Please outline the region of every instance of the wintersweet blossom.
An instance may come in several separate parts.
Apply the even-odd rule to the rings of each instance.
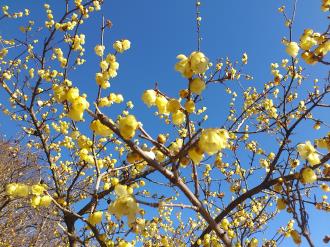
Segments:
[[[301,175],[302,173],[302,182],[305,183],[309,184],[315,182],[317,179],[317,177],[314,171],[314,170],[309,167],[303,169]]]
[[[207,57],[201,52],[197,51],[195,51],[191,53],[189,57],[186,56],[182,54],[178,55],[177,57],[180,61],[175,65],[175,69],[183,75],[181,76],[187,77],[185,78],[190,78],[195,74],[202,74],[206,72],[206,71],[209,67],[209,61]]]
[[[100,122],[100,120],[96,119],[98,120],[93,120],[91,124],[90,123],[90,127],[95,133],[95,134],[107,137],[108,136],[112,135],[113,132],[112,131],[110,128],[104,125]]]
[[[158,95],[156,98],[155,103],[158,109],[158,112],[161,114],[167,114],[169,113],[167,107],[168,100],[162,95]]]
[[[136,202],[135,199],[132,194],[133,190],[125,185],[118,184],[115,187],[116,200],[110,204],[108,211],[113,214],[119,219],[123,216],[127,216],[128,218],[128,224],[130,225],[135,221],[136,215],[139,211],[139,206]]]
[[[202,160],[204,157],[203,151],[197,146],[194,146],[194,147],[188,150],[188,154],[189,158],[196,164],[199,164]]]
[[[21,183],[11,183],[6,186],[6,191],[7,195],[15,197],[27,197],[29,194],[30,189],[29,186]]]
[[[214,154],[223,149],[227,147],[227,142],[229,138],[229,135],[227,130],[223,129],[207,129],[202,132],[202,133],[199,140],[198,145],[203,152],[205,152],[210,155]]]
[[[94,50],[97,56],[98,56],[102,57],[104,53],[105,48],[106,47],[102,45],[99,45],[95,46]]]
[[[113,47],[117,52],[122,53],[127,50],[130,49],[131,43],[129,40],[125,39],[123,40],[119,40],[114,42]]]
[[[299,50],[300,49],[298,44],[295,42],[290,42],[287,44],[286,51],[291,57],[296,58],[298,54]]]
[[[142,97],[142,101],[149,107],[150,107],[156,104],[156,101],[157,95],[155,91],[151,89],[148,90],[147,90],[143,93]]]
[[[167,107],[166,105],[167,110],[171,113],[175,113],[176,112],[181,108],[180,102],[176,99],[170,99],[167,103]]]
[[[180,125],[184,123],[185,121],[185,114],[180,110],[176,111],[176,112],[172,114],[172,122],[176,125]]]
[[[199,95],[203,92],[206,86],[205,87],[205,82],[201,79],[198,77],[191,80],[190,84],[190,88],[191,92],[196,94]]]
[[[90,224],[94,226],[100,223],[101,223],[102,219],[103,213],[102,211],[96,211],[89,215],[88,220],[87,220]]]
[[[135,116],[131,115],[127,115],[129,116],[124,117],[119,120],[119,130],[124,139],[128,140],[132,138],[135,134],[136,129],[138,128],[139,124],[136,119]]]
[[[297,147],[298,152],[301,157],[306,160],[312,165],[315,165],[321,162],[320,161],[319,155],[314,147],[311,143],[310,141],[307,141],[303,144],[299,144]]]

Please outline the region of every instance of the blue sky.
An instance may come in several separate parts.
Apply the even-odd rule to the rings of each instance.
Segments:
[[[111,91],[124,94],[126,100],[133,100],[136,107],[134,111],[150,133],[155,134],[164,128],[140,100],[141,95],[144,90],[154,87],[156,81],[161,89],[176,98],[178,90],[186,87],[186,81],[180,74],[174,71],[175,58],[179,53],[189,54],[196,49],[195,0],[169,0],[165,1],[147,0],[105,0],[102,13],[113,22],[113,27],[106,34],[105,39],[106,51],[111,51],[112,44],[116,39],[127,38],[132,42],[131,50],[119,56],[120,69],[118,77],[112,81]],[[234,1],[224,0],[208,0],[202,2],[201,10],[202,22],[201,32],[203,40],[201,46],[203,52],[213,61],[217,58],[229,56],[233,60],[239,60],[245,51],[249,56],[249,63],[244,70],[256,78],[251,82],[240,80],[243,85],[254,85],[261,88],[264,83],[272,79],[269,68],[271,62],[279,62],[284,58],[288,58],[281,43],[282,36],[288,37],[288,30],[284,25],[284,18],[276,9],[282,5],[287,5],[290,14],[293,1],[266,0],[238,0]],[[86,35],[86,55],[87,63],[71,76],[72,82],[93,99],[96,92],[92,92],[95,88],[94,75],[98,70],[96,57],[93,50],[94,46],[99,43],[99,28],[101,21],[100,15],[95,15],[87,21],[82,30]],[[298,1],[296,21],[294,26],[293,39],[297,41],[304,28],[312,28],[320,32],[324,31],[328,23],[325,15],[320,10],[320,1],[306,0]],[[223,116],[227,111],[228,98],[224,92],[224,86],[211,86],[205,92],[205,100],[210,118],[208,125],[218,125],[223,123]],[[11,1],[5,0],[0,3],[7,4],[13,9],[30,7],[31,14],[40,26],[45,14],[40,4],[46,2],[55,7],[55,17],[63,10],[58,7],[58,0],[49,1],[31,0],[21,0]],[[329,233],[324,230],[326,225],[319,225],[321,217],[313,214],[311,227],[313,236],[317,240],[316,245],[321,246],[320,238]],[[17,131],[5,116],[0,115],[0,132],[10,137],[15,136]],[[311,83],[316,76],[321,79],[327,75],[328,68],[324,66],[318,66],[309,70],[310,78],[307,82]],[[12,35],[12,29],[20,25],[17,21],[5,21],[1,22],[0,35]],[[302,136],[298,136],[297,141],[315,137],[307,132]],[[108,114],[113,114],[111,109]],[[323,115],[329,120],[329,116]]]

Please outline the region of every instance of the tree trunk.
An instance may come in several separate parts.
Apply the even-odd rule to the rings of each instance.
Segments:
[[[73,217],[69,215],[65,214],[64,219],[65,223],[67,227],[68,234],[69,244],[70,247],[79,247],[79,241],[78,243],[77,238],[75,232],[75,227],[74,225],[75,221]]]

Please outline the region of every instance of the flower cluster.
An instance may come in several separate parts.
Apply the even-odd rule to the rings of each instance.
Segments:
[[[329,132],[326,137],[319,139],[316,140],[316,143],[317,147],[323,149],[327,149],[328,152],[330,152],[330,132]]]
[[[317,179],[317,177],[314,171],[314,170],[309,167],[305,167],[307,168],[303,168],[301,173],[302,175],[302,181],[303,183],[307,183],[307,184],[315,182]]]
[[[69,31],[74,29],[79,22],[78,15],[75,13],[73,13],[71,17],[71,20],[67,20],[69,21],[58,23],[60,22],[55,23],[55,28],[56,30],[65,31]],[[81,20],[80,23],[82,22]]]
[[[102,219],[103,213],[102,211],[98,211],[91,213],[89,216],[87,221],[92,225],[94,226],[100,223],[101,223]]]
[[[123,216],[127,216],[128,218],[128,224],[130,225],[135,221],[136,215],[139,211],[139,206],[135,200],[132,194],[133,194],[133,189],[124,185],[119,184],[115,186],[115,192],[117,197],[115,201],[109,205],[109,212],[113,214],[119,219]]]
[[[286,51],[291,57],[296,58],[300,49],[298,44],[295,42],[289,42],[286,47]]]
[[[103,97],[98,100],[98,106],[101,107],[106,107],[110,106],[114,103],[119,104],[123,102],[124,100],[123,95],[121,94],[110,93],[108,97]]]
[[[150,90],[147,90],[143,93],[142,97],[142,101],[149,107],[154,106],[156,104],[157,94],[155,91],[156,90],[148,89]]]
[[[62,48],[55,48],[54,50],[54,54],[52,58],[55,59],[53,58],[57,58],[61,65],[61,67],[63,67],[64,68],[67,64],[67,59],[64,57],[63,52],[61,49]]]
[[[71,103],[71,107],[68,113],[68,115],[71,119],[75,121],[79,121],[83,120],[83,115],[85,110],[88,109],[89,105],[88,101],[86,99],[86,95],[79,96],[79,94],[77,94],[77,92],[72,91],[71,95],[69,89],[67,96],[67,100]]]
[[[193,79],[190,82],[189,87],[191,92],[198,95],[202,95],[201,94],[205,88],[206,86],[204,81],[198,77]]]
[[[29,195],[30,191],[30,187],[27,185],[20,183],[11,183],[6,186],[6,191],[7,195],[15,197],[27,197]]]
[[[190,78],[194,75],[202,74],[206,72],[206,71],[209,67],[209,59],[201,52],[193,51],[189,57],[188,57],[182,54],[178,55],[177,57],[180,61],[175,65],[175,69],[183,75],[181,76],[187,77],[185,78]]]
[[[122,117],[119,121],[119,129],[120,133],[125,140],[128,140],[132,138],[135,134],[136,129],[138,128],[139,124],[136,119],[134,115],[129,115],[125,117]]]
[[[196,164],[199,164],[203,158],[205,152],[209,155],[211,155],[215,154],[223,149],[228,147],[228,143],[229,135],[228,131],[224,129],[205,129],[202,133],[197,144],[188,151],[189,158]]]
[[[6,192],[8,196],[17,197],[23,197],[23,198],[27,197],[31,194],[31,206],[34,207],[40,206],[47,207],[51,204],[52,200],[52,198],[48,195],[43,195],[46,190],[46,185],[41,184],[37,184],[30,186],[25,184],[19,183],[11,183],[6,185]]]
[[[102,57],[104,53],[105,47],[104,45],[96,45],[94,49],[96,55]]]
[[[303,60],[308,64],[314,64],[321,60],[330,50],[330,41],[326,36],[319,33],[314,32],[312,29],[305,29],[303,34],[301,35],[300,40],[300,46],[304,51],[302,55]],[[315,46],[318,46],[313,50],[311,49]]]
[[[131,43],[129,40],[125,39],[121,40],[119,40],[114,42],[113,47],[118,53],[122,53],[127,50],[130,49]]]
[[[90,128],[98,135],[107,137],[112,135],[113,134],[112,130],[108,127],[104,125],[100,122],[100,120],[96,119],[98,120],[93,120],[91,124],[90,123]]]
[[[195,103],[191,100],[186,102],[185,105],[184,110],[181,105],[180,100],[174,98],[170,99],[167,99],[164,95],[160,94],[157,94],[156,91],[155,91],[151,89],[147,90],[143,93],[142,98],[143,102],[149,107],[156,105],[158,109],[158,113],[161,114],[167,115],[172,114],[172,120],[173,124],[178,125],[184,124],[186,116],[185,115],[184,111],[185,109],[187,113],[191,113],[194,112],[195,108]]]
[[[315,165],[321,162],[320,161],[319,155],[314,147],[311,143],[310,141],[306,141],[304,144],[300,144],[297,146],[297,150],[298,150],[300,156],[304,159],[308,161],[311,165]]]
[[[76,51],[80,51],[83,50],[83,46],[81,46],[85,44],[85,35],[83,34],[79,34],[81,35],[75,35],[72,39],[72,49]]]
[[[117,76],[117,71],[119,68],[119,64],[116,60],[116,56],[112,54],[108,54],[105,60],[102,60],[100,63],[100,67],[102,72],[96,73],[95,77],[96,83],[104,89],[105,89],[111,86],[108,80]],[[101,54],[99,50],[97,51],[98,53],[96,54]]]
[[[330,0],[322,0],[322,4],[321,7],[322,11],[327,12],[325,11],[330,11]]]
[[[49,20],[45,21],[45,26],[50,29],[51,28],[52,28],[55,23],[54,18],[52,12],[51,8],[50,10],[50,5],[48,4],[44,4],[44,7],[46,11],[47,17],[47,19]]]
[[[227,130],[223,129],[207,129],[202,132],[202,133],[198,142],[198,145],[201,150],[209,155],[212,155],[227,147],[227,143],[229,138],[229,134]]]

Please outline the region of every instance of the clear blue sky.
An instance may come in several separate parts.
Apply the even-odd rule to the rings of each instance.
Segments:
[[[102,13],[114,23],[111,31],[106,33],[105,44],[110,49],[115,39],[128,38],[132,43],[131,49],[119,57],[120,68],[118,77],[112,81],[111,91],[123,94],[127,100],[134,100],[135,111],[144,125],[151,133],[156,134],[164,126],[158,125],[155,129],[155,122],[156,118],[150,117],[151,113],[140,100],[142,92],[146,89],[154,87],[154,83],[158,81],[159,87],[174,97],[177,96],[178,90],[185,87],[186,81],[174,69],[177,55],[181,53],[188,54],[196,48],[195,1],[189,0],[138,0],[105,0]],[[202,18],[201,34],[203,38],[201,46],[203,52],[213,61],[217,58],[228,56],[233,59],[240,59],[243,52],[247,52],[249,56],[249,63],[244,70],[253,75],[255,79],[252,83],[241,80],[242,85],[255,85],[262,87],[263,83],[272,79],[269,68],[271,62],[279,62],[284,58],[288,58],[281,43],[282,36],[289,36],[282,15],[278,13],[277,8],[284,4],[290,11],[293,1],[289,0],[282,1],[276,0],[238,0],[234,1],[224,0],[207,0],[202,2],[201,12]],[[100,15],[94,15],[82,29],[86,35],[86,56],[87,62],[71,79],[83,91],[87,92],[89,96],[95,95],[90,89],[95,87],[94,75],[97,70],[97,61],[93,51],[94,46],[99,43],[99,28],[101,21]],[[326,17],[320,10],[320,1],[312,0],[298,1],[297,16],[294,28],[293,39],[297,41],[304,28],[312,28],[320,32],[324,31],[328,23]],[[223,123],[222,115],[228,111],[225,107],[227,102],[223,86],[211,86],[206,92],[206,103],[209,109],[208,113],[210,117],[209,125],[218,125]],[[32,16],[41,23],[45,15],[40,3],[48,3],[55,8],[55,17],[60,10],[57,6],[64,1],[17,0],[13,1],[3,0],[0,4],[7,4],[13,9],[30,7]],[[319,216],[312,214],[312,235],[316,240],[316,246],[322,246],[321,239],[328,231],[330,224],[326,221],[322,221],[327,215]],[[0,132],[10,137],[15,135],[17,130],[4,116],[0,114]],[[1,21],[0,35],[11,35],[14,27],[19,26],[16,21]],[[323,66],[310,69],[311,81],[317,76],[321,79],[327,75],[328,68]],[[305,133],[301,140],[312,138],[309,134]]]

